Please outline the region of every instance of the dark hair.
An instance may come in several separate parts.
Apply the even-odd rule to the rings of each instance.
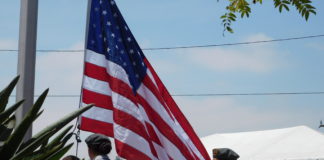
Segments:
[[[216,158],[220,160],[237,160],[240,156],[235,152],[231,149],[227,148],[215,148],[217,149],[213,149],[213,158]]]
[[[71,155],[64,157],[63,160],[80,160],[78,157]]]
[[[109,139],[109,138],[101,134],[93,134],[86,138],[86,140],[85,140],[89,148],[94,152],[100,155],[104,155],[108,154],[111,150],[112,149],[110,140]]]

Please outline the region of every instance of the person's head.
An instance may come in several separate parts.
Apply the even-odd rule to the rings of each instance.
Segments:
[[[88,147],[88,149],[89,155],[91,159],[98,155],[104,155],[108,154],[111,150],[111,143],[108,137],[104,135],[100,134],[93,134],[89,136],[88,136],[85,141]]]
[[[71,155],[65,157],[61,160],[80,160],[78,157]]]
[[[240,157],[237,153],[232,150],[228,148],[215,148],[217,149],[213,149],[213,160],[236,160]]]

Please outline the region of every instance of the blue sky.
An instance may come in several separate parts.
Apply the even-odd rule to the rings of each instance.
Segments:
[[[173,94],[208,93],[242,93],[275,92],[299,92],[324,91],[324,38],[307,39],[281,42],[249,45],[193,49],[145,51],[147,57],[154,67],[169,90]],[[288,12],[279,13],[273,6],[271,1],[265,1],[263,5],[253,5],[253,12],[248,19],[240,19],[232,25],[236,33],[222,35],[223,29],[219,17],[223,14],[226,3],[215,0],[207,0],[203,1],[195,0],[162,1],[142,0],[133,1],[129,0],[117,1],[119,7],[141,47],[146,48],[216,44],[295,37],[324,34],[324,2],[315,0],[314,4],[317,8],[317,16],[311,16],[308,22],[301,18],[293,8]],[[208,97],[174,97],[178,104],[194,127],[200,137],[215,133],[236,132],[280,128],[301,125],[305,125],[317,130],[320,119],[324,119],[324,95],[286,95],[282,96],[230,96]],[[39,0],[38,38],[37,49],[83,49],[84,44],[87,0]],[[50,94],[61,95],[75,95],[79,94],[81,82],[83,53],[38,53],[37,57],[35,94],[50,86]],[[0,49],[16,49],[18,42],[20,0],[0,1]],[[35,124],[35,131],[78,107],[79,98],[48,98],[44,107],[45,111],[42,119]],[[16,73],[17,54],[10,52],[0,52],[0,87],[5,86]]]

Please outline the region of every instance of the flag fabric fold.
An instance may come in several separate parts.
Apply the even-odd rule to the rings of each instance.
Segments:
[[[150,64],[144,55],[122,16],[114,0],[92,0],[90,10],[87,39],[85,54],[84,75],[82,85],[81,105],[92,103],[96,105],[91,109],[83,114],[80,119],[80,129],[91,132],[104,134],[113,138],[115,142],[117,154],[122,157],[131,160],[205,160],[210,159],[204,147],[195,133],[193,129],[174,101]]]

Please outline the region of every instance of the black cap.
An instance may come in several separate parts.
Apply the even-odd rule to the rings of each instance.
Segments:
[[[220,148],[216,149],[213,149],[213,158],[217,158],[219,160],[236,160],[240,157],[237,153],[232,150],[228,148]]]
[[[111,142],[107,136],[100,134],[93,134],[89,136],[88,136],[85,141],[89,148],[93,150],[95,152],[102,155],[108,154],[111,150]]]

